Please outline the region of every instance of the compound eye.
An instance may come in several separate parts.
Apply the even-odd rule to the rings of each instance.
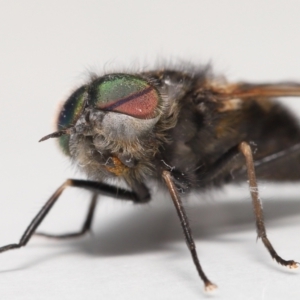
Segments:
[[[145,119],[154,118],[157,106],[160,100],[160,96],[156,88],[143,79],[132,75],[124,74],[112,74],[104,76],[100,79],[101,81],[95,82],[91,94],[91,103],[97,108],[106,111],[111,111],[129,115],[136,118]]]
[[[80,116],[85,107],[87,95],[86,86],[82,86],[73,93],[66,101],[62,107],[57,120],[57,131],[65,129],[74,125]],[[65,154],[69,155],[69,135],[64,135],[59,138],[59,144]]]
[[[82,112],[84,108],[86,97],[86,86],[82,86],[74,92],[73,93],[66,101],[63,106],[59,114],[57,124],[57,129],[60,130],[67,128],[73,125],[77,120]]]

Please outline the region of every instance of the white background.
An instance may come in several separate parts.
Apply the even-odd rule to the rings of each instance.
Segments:
[[[57,106],[71,91],[88,77],[88,71],[104,72],[153,67],[157,61],[202,63],[213,62],[215,71],[225,74],[231,80],[246,80],[255,82],[289,80],[300,81],[300,1],[213,1],[196,0],[192,1],[70,1],[0,1],[0,6],[0,152],[1,179],[0,218],[0,246],[17,241],[35,214],[56,188],[68,177],[83,178],[70,165],[68,159],[62,155],[53,139],[39,144],[38,139],[54,130],[53,124]],[[58,241],[35,237],[25,249],[0,254],[0,299],[203,299],[207,297],[197,275],[184,241],[175,211],[167,194],[153,192],[155,201],[143,207],[109,199],[100,199],[92,234],[78,240]],[[300,271],[292,272],[274,264],[256,236],[247,186],[240,186],[204,195],[196,195],[186,204],[190,217],[201,262],[209,278],[219,286],[215,299],[300,299]],[[278,186],[261,184],[269,237],[283,258],[300,260],[300,185]],[[85,215],[89,194],[74,190],[66,192],[40,229],[50,232],[64,232],[79,228]],[[293,108],[295,113],[300,116],[299,99],[284,99],[285,103]]]

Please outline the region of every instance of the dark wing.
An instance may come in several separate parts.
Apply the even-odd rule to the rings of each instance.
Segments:
[[[300,84],[291,82],[280,82],[282,83],[268,84],[251,84],[245,83],[231,84],[223,86],[216,86],[210,87],[214,94],[221,99],[227,100],[231,98],[242,98],[265,97],[295,97],[300,96]]]

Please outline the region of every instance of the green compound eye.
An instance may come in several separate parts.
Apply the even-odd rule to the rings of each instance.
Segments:
[[[135,76],[126,74],[111,74],[103,77],[98,81],[94,82],[94,86],[91,90],[91,97],[90,103],[97,108],[102,110],[123,113],[137,118],[144,119],[155,118],[155,110],[160,100],[160,97],[156,89],[145,80]]]
[[[86,86],[82,86],[73,93],[67,100],[64,104],[59,114],[57,122],[57,127],[58,131],[64,129],[68,128],[74,124],[80,115],[84,108],[86,100]],[[64,135],[59,138],[59,144],[64,153],[68,155],[70,154],[69,149],[69,135]]]

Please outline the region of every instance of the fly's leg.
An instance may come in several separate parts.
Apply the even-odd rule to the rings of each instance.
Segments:
[[[63,239],[79,237],[83,236],[83,235],[91,230],[91,226],[95,210],[96,207],[98,194],[94,193],[92,197],[91,201],[86,218],[80,231],[76,232],[69,233],[63,234],[51,234],[40,232],[36,232],[34,233],[35,235],[49,238]]]
[[[200,277],[203,281],[205,286],[205,291],[210,291],[215,290],[217,286],[210,281],[205,274],[200,264],[196,250],[196,248],[192,234],[187,216],[181,200],[179,196],[171,175],[170,172],[166,170],[162,172],[162,176],[166,184],[171,196],[177,212],[183,230],[187,245],[190,251],[192,258],[197,270]]]
[[[239,150],[243,155],[246,161],[247,173],[249,181],[250,194],[251,194],[254,211],[256,222],[256,226],[257,230],[258,238],[261,238],[263,243],[271,255],[271,257],[277,261],[280,265],[287,266],[290,268],[297,268],[299,264],[293,260],[285,260],[280,257],[275,250],[267,237],[264,221],[263,210],[261,201],[259,195],[255,172],[254,164],[253,159],[251,148],[249,144],[245,142],[239,143]]]
[[[112,197],[116,199],[120,199],[132,201],[136,203],[149,201],[149,196],[145,198],[145,195],[141,198],[139,194],[137,193],[99,182],[88,181],[82,180],[68,179],[60,186],[41,209],[35,217],[31,222],[20,239],[19,243],[10,244],[0,247],[0,253],[10,250],[20,248],[26,245],[34,233],[37,228],[51,209],[64,190],[68,187],[74,187],[86,189],[102,195]]]
[[[97,202],[98,194],[99,193],[94,193],[92,197],[91,201],[86,218],[80,231],[63,234],[51,234],[40,232],[36,232],[34,233],[35,235],[49,238],[62,239],[74,238],[83,236],[85,234],[90,231],[93,218]],[[150,196],[149,192],[147,188],[144,184],[135,182],[131,182],[131,187],[139,197],[138,196],[138,201],[134,201],[137,202],[142,203],[146,202],[150,200]]]

